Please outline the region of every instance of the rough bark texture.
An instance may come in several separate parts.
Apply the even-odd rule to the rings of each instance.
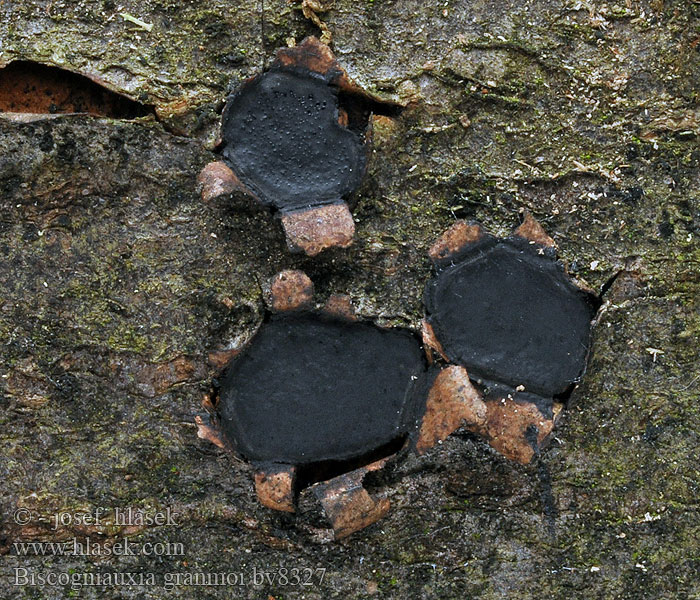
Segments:
[[[700,106],[700,4],[689,0],[445,2],[338,0],[319,16],[333,36],[332,48],[350,76],[372,93],[408,104],[400,118],[375,118],[373,156],[355,208],[355,245],[309,258],[288,253],[279,222],[246,206],[202,203],[197,192],[196,175],[215,155],[218,115],[225,92],[269,63],[275,48],[319,31],[297,6],[281,0],[250,4],[224,1],[0,1],[0,63],[31,59],[80,72],[155,107],[159,117],[129,122],[81,116],[47,116],[26,123],[0,118],[0,563],[1,598],[291,598],[698,598],[699,568],[698,474],[700,287]],[[551,445],[527,467],[511,463],[469,434],[456,434],[421,457],[412,456],[368,477],[371,492],[389,497],[393,509],[383,521],[334,543],[311,492],[304,493],[297,516],[270,511],[257,503],[251,469],[197,436],[194,415],[217,370],[207,357],[242,346],[262,320],[264,287],[278,270],[302,269],[313,279],[320,303],[332,294],[348,294],[362,316],[420,329],[422,289],[430,271],[427,250],[455,218],[476,219],[497,235],[510,232],[526,208],[543,224],[572,272],[597,291],[606,290],[588,374],[566,409]],[[126,535],[141,549],[146,542],[182,542],[183,556],[19,556],[15,541],[116,541]],[[155,573],[156,586],[15,586],[18,567],[37,573]],[[163,585],[167,573],[241,573],[246,585],[234,587]],[[117,509],[171,510],[178,525],[105,525]],[[100,524],[54,524],[54,514],[93,511],[106,508]],[[279,568],[318,569],[307,587],[282,582]],[[122,12],[153,26],[150,31],[122,17]],[[276,578],[253,586],[260,571]]]

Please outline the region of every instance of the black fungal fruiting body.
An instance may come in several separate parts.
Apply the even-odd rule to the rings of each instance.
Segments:
[[[206,202],[233,194],[242,194],[252,198],[261,206],[270,208],[281,221],[290,251],[314,256],[328,248],[348,247],[354,242],[355,224],[347,202],[358,188],[366,169],[371,136],[373,113],[396,116],[402,110],[398,105],[380,100],[353,83],[335,58],[329,47],[312,36],[291,48],[280,48],[268,71],[245,81],[227,100],[222,119],[221,161],[211,162],[203,168],[198,178],[202,199]]]
[[[380,328],[368,323],[344,320],[321,314],[293,312],[274,316],[264,324],[247,347],[226,369],[219,394],[218,410],[223,432],[238,453],[253,462],[301,465],[332,460],[337,461],[348,460],[365,455],[415,430],[425,364],[421,347],[415,336],[407,331]]]
[[[265,204],[283,212],[298,209],[339,202],[354,191],[361,181],[366,166],[365,132],[353,130],[339,123],[339,109],[337,88],[331,86],[327,77],[310,71],[279,66],[247,82],[229,98],[222,120],[223,156],[242,182]]]
[[[507,240],[487,235],[478,225],[456,222],[429,250],[436,272],[425,288],[426,317],[422,328],[427,357],[415,336],[407,330],[382,328],[355,319],[348,299],[331,298],[323,311],[310,311],[314,285],[302,271],[283,271],[271,284],[272,314],[242,352],[227,365],[214,403],[205,398],[205,406],[213,418],[199,417],[200,435],[252,462],[259,502],[273,509],[294,512],[298,490],[312,484],[337,537],[343,537],[381,518],[390,507],[387,499],[373,500],[361,484],[365,474],[380,468],[404,446],[422,454],[462,426],[482,437],[504,457],[526,464],[537,456],[553,430],[564,401],[584,373],[590,345],[592,321],[600,302],[595,295],[575,285],[555,256],[554,243],[530,215]],[[434,352],[445,361],[433,364]]]
[[[537,406],[551,405],[551,399],[566,393],[578,382],[584,371],[590,344],[591,322],[597,308],[597,298],[573,284],[560,263],[555,260],[554,250],[516,236],[501,240],[485,234],[479,240],[467,245],[458,253],[445,260],[435,260],[436,274],[427,284],[425,294],[427,319],[449,362],[466,367],[471,378],[493,389],[506,386],[529,402],[537,395]]]

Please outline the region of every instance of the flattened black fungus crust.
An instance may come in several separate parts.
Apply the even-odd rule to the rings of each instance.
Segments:
[[[444,265],[427,285],[425,299],[429,321],[450,361],[465,366],[472,378],[498,381],[516,388],[521,385],[529,392],[549,397],[565,393],[581,376],[585,368],[590,342],[591,322],[596,311],[595,298],[572,283],[559,263],[542,247],[517,239],[500,240],[489,238],[461,257],[456,264]]]
[[[277,68],[246,83],[229,100],[223,116],[223,156],[244,184],[252,190],[263,203],[284,211],[338,202],[353,192],[361,182],[366,162],[364,133],[339,125],[338,92],[322,75]]]
[[[274,315],[260,330],[244,352],[233,360],[224,373],[218,408],[224,433],[245,459],[261,462],[265,461],[299,465],[331,460],[345,460],[362,456],[414,430],[426,366],[420,345],[416,337],[407,331],[381,328],[362,322],[350,322],[312,313]]]

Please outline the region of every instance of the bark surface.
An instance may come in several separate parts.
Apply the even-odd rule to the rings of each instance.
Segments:
[[[698,480],[700,285],[700,4],[690,0],[423,2],[416,0],[336,0],[333,5],[231,2],[8,0],[0,3],[0,65],[19,59],[54,65],[88,76],[154,109],[155,115],[130,121],[80,115],[46,115],[0,120],[0,598],[509,598],[698,598],[700,574]],[[420,330],[423,288],[430,274],[429,247],[458,218],[480,221],[492,234],[505,235],[518,225],[526,209],[543,224],[572,273],[604,297],[588,373],[566,408],[551,445],[527,467],[509,462],[469,433],[458,433],[420,457],[411,456],[367,477],[372,494],[387,495],[393,507],[383,521],[334,543],[312,492],[304,492],[297,516],[265,509],[256,501],[252,468],[196,436],[195,414],[225,354],[243,346],[261,322],[270,279],[284,269],[302,269],[313,279],[319,304],[334,294],[348,294],[362,317]],[[332,35],[331,47],[352,78],[372,94],[407,105],[399,117],[375,117],[372,160],[353,209],[357,237],[352,247],[325,251],[313,258],[288,253],[279,220],[242,202],[204,204],[198,197],[196,175],[215,155],[222,100],[239,82],[270,65],[275,49],[320,33],[318,22]],[[77,556],[15,545],[35,541],[112,545],[129,536],[135,556]],[[153,574],[153,585],[84,585],[28,583],[49,574]],[[175,524],[113,524],[116,510],[171,511]],[[239,573],[239,586],[192,585],[195,574]],[[100,522],[77,523],[77,516],[99,510]],[[146,556],[146,543],[173,545]]]

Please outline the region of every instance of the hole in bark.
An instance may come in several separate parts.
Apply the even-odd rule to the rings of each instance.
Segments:
[[[142,104],[122,95],[112,91],[84,76],[59,68],[28,61],[14,61],[0,70],[0,112],[44,114],[71,114],[80,113],[119,119],[132,119],[155,114],[153,106]]]
[[[306,465],[301,479],[309,482],[367,464],[392,452],[415,429],[420,403],[425,394],[423,387],[426,364],[418,338],[406,330],[380,328],[368,323],[347,321],[315,313],[293,313],[272,316],[261,328],[243,352],[231,361],[222,377],[217,408],[223,433],[243,457],[254,462],[271,462],[301,466]]]
[[[295,486],[295,493],[299,492],[315,483],[329,480],[342,474],[351,472],[357,469],[397,453],[403,448],[409,436],[405,434],[359,457],[343,461],[321,461],[306,465],[301,465],[297,471]]]
[[[380,102],[372,99],[371,97],[339,90],[338,95],[339,106],[349,114],[349,129],[363,133],[364,134],[369,123],[369,119],[372,114],[386,116],[394,119],[399,117],[404,110],[403,106],[389,102]]]
[[[495,381],[525,393],[560,399],[571,391],[584,372],[590,345],[591,322],[601,303],[597,297],[575,286],[549,251],[518,238],[502,240],[486,236],[482,241],[470,247],[456,262],[441,269],[426,287],[425,301],[429,316],[428,320],[450,361],[464,366],[472,378],[486,382]]]

